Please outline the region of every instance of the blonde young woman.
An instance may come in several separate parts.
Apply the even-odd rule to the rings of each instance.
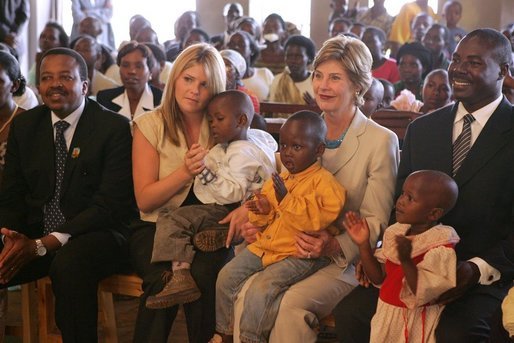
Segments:
[[[206,107],[211,97],[225,89],[226,72],[222,57],[214,48],[207,44],[196,44],[187,48],[179,55],[174,64],[165,89],[161,105],[153,111],[143,114],[134,120],[133,158],[133,173],[135,194],[142,220],[135,224],[130,245],[131,259],[137,273],[144,279],[143,288],[144,293],[141,298],[135,329],[134,342],[166,342],[179,306],[161,310],[152,310],[145,307],[147,297],[161,291],[165,283],[160,274],[171,268],[169,263],[150,264],[155,230],[155,223],[159,210],[167,205],[176,207],[198,203],[192,189],[193,179],[203,168],[203,159],[210,145],[209,129],[206,117]],[[214,304],[215,285],[217,274],[229,255],[229,249],[223,249],[213,253],[197,253],[191,267],[191,272],[202,293],[202,297],[197,301],[184,305],[189,336],[189,342],[207,342],[214,332],[215,315]]]
[[[398,159],[398,141],[396,135],[365,117],[357,107],[363,103],[363,97],[372,82],[371,72],[372,58],[368,49],[360,40],[343,36],[337,36],[326,41],[314,60],[313,87],[316,102],[323,111],[323,116],[327,126],[327,147],[321,159],[322,165],[334,174],[347,191],[347,198],[342,213],[350,210],[359,212],[367,221],[371,231],[371,244],[375,243],[381,230],[386,227],[392,206]],[[312,234],[301,233],[297,237],[297,257],[304,258],[332,257],[335,262],[289,288],[285,293],[269,341],[270,343],[287,342],[316,342],[318,320],[328,315],[336,304],[357,285],[352,263],[358,259],[358,249],[345,232],[335,237],[323,230]],[[259,229],[245,223],[245,216],[239,208],[225,219],[231,221],[231,232],[244,238],[251,243]],[[239,319],[241,315],[245,293],[251,283],[251,278],[242,288],[235,305],[234,342],[239,342]],[[251,307],[244,310],[251,311]]]

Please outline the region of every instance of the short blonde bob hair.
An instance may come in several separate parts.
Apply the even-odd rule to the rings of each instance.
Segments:
[[[370,52],[366,45],[358,39],[341,35],[328,39],[323,45],[314,59],[313,65],[314,71],[321,64],[327,61],[332,60],[339,62],[347,73],[349,79],[356,89],[355,98],[355,104],[360,107],[364,102],[363,97],[371,85],[372,81],[371,66],[372,68],[372,57]]]
[[[211,45],[204,43],[199,43],[187,47],[177,58],[174,63],[165,87],[164,94],[161,104],[157,109],[160,113],[164,122],[164,135],[171,140],[174,145],[180,146],[179,135],[179,131],[185,135],[185,126],[182,113],[176,100],[175,87],[175,83],[181,73],[197,64],[203,66],[207,80],[207,87],[211,97],[225,90],[226,82],[226,74],[224,62],[219,52]]]

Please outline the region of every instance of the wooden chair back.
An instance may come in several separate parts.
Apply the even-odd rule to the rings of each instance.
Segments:
[[[321,111],[317,105],[297,104],[278,103],[270,102],[260,102],[260,110],[261,114],[265,117],[272,117],[274,113],[286,113],[291,114],[303,110],[308,110],[316,112],[321,114]]]
[[[276,138],[278,138],[280,128],[285,121],[285,118],[274,118],[273,114],[277,113],[281,113],[292,114],[299,111],[306,110],[312,111],[318,113],[322,112],[320,108],[316,104],[315,106],[304,104],[290,104],[282,103],[264,102],[260,102],[260,114],[265,117],[267,130],[266,130]]]
[[[383,126],[389,129],[395,133],[400,141],[403,141],[406,131],[408,125],[415,119],[424,114],[420,113],[407,111],[401,111],[390,109],[383,109],[375,112],[371,115],[371,119]]]

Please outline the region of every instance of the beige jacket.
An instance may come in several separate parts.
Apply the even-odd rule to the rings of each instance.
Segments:
[[[358,109],[340,148],[334,149],[326,149],[322,159],[322,165],[327,169],[332,172],[347,191],[347,199],[343,211],[356,211],[366,219],[370,228],[372,245],[376,243],[381,231],[387,227],[390,214],[392,209],[399,158],[399,148],[397,136],[391,131],[381,126],[364,116]],[[337,265],[344,269],[358,257],[358,248],[346,233],[336,236],[342,250],[342,255],[335,259]]]

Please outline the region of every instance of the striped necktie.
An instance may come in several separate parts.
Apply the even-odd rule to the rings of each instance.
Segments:
[[[471,147],[471,123],[475,121],[475,119],[472,114],[466,114],[463,119],[463,128],[461,134],[457,138],[453,145],[453,176],[455,176],[460,167],[467,155]]]

